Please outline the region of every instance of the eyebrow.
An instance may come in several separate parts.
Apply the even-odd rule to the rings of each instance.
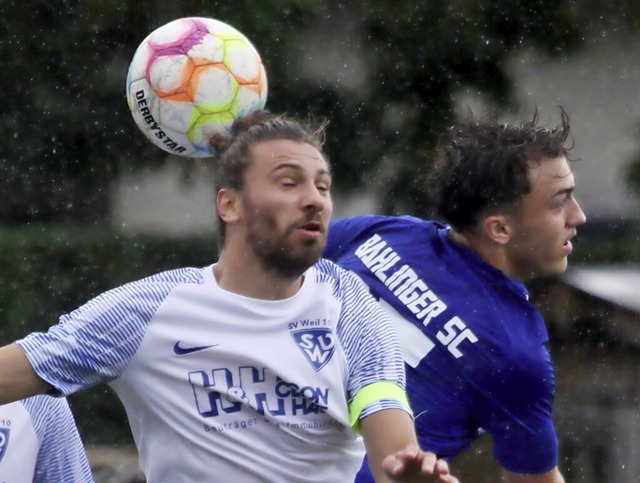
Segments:
[[[575,191],[575,186],[570,186],[572,187],[564,188],[558,191],[552,195],[552,198],[561,195],[565,195],[570,194]]]
[[[280,170],[285,169],[292,169],[296,171],[302,171],[303,167],[298,164],[292,163],[286,163],[286,162],[276,166],[272,171],[274,173]],[[326,168],[322,168],[316,172],[316,175],[323,175],[332,176],[330,169]]]

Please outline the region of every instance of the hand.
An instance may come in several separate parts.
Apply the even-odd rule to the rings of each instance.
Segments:
[[[450,474],[449,468],[447,462],[437,458],[434,453],[421,450],[418,445],[414,444],[408,446],[404,449],[386,457],[383,461],[382,465],[387,477],[393,482],[413,483],[424,482],[459,483],[458,479]]]

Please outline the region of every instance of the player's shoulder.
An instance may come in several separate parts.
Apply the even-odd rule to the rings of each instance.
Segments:
[[[143,278],[134,283],[147,284],[170,283],[178,284],[185,283],[190,283],[201,284],[204,280],[204,268],[200,267],[183,267],[181,268],[169,269]]]
[[[200,268],[187,267],[163,271],[140,279],[128,282],[110,289],[96,296],[71,313],[76,314],[89,311],[95,315],[116,312],[125,309],[129,310],[135,307],[136,313],[143,313],[152,314],[159,305],[172,293],[179,287],[187,285],[198,286],[205,282],[204,269]]]
[[[167,270],[133,281],[124,284],[110,291],[127,294],[156,293],[162,293],[166,294],[174,288],[181,285],[200,285],[204,283],[205,279],[203,268],[191,267],[178,268]]]
[[[20,400],[15,404],[21,405],[31,416],[34,420],[51,419],[54,421],[58,421],[60,417],[69,413],[70,415],[70,408],[66,399],[61,397],[55,397],[47,395],[38,395]]]
[[[439,224],[433,221],[427,220],[411,215],[397,215],[397,216],[373,214],[367,214],[335,219],[332,223],[332,226],[336,226],[369,228],[376,227],[412,226],[414,227],[418,225],[423,226],[434,226]]]
[[[321,258],[313,267],[315,274],[316,283],[325,283],[331,285],[334,293],[344,293],[344,291],[351,291],[369,294],[369,290],[361,278],[351,271],[346,269],[327,259]]]
[[[330,260],[325,258],[321,258],[314,264],[313,268],[315,271],[316,280],[320,282],[339,283],[343,281],[360,280],[358,277],[348,270],[342,267]]]
[[[445,227],[436,222],[409,215],[397,216],[375,215],[361,215],[353,217],[337,219],[332,222],[329,231],[328,249],[326,253],[329,258],[334,259],[336,252],[343,252],[365,243],[365,246],[375,245],[379,242],[391,243],[395,245],[414,245],[417,239],[433,239],[439,227]]]
[[[18,401],[21,405],[27,408],[32,409],[32,408],[39,411],[42,410],[47,410],[52,407],[66,404],[66,400],[62,398],[53,397],[48,395],[35,395]]]

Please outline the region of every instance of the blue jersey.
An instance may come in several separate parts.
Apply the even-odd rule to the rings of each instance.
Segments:
[[[448,460],[462,452],[484,431],[492,434],[495,457],[502,466],[511,472],[536,474],[552,470],[557,464],[558,442],[552,418],[552,404],[555,387],[555,378],[548,347],[548,334],[542,317],[529,301],[525,286],[486,263],[470,250],[450,240],[448,226],[412,217],[390,217],[369,215],[334,221],[330,228],[325,257],[358,274],[394,319],[401,340],[407,371],[407,389],[416,419],[417,432],[422,447]],[[373,481],[365,464],[356,481]]]

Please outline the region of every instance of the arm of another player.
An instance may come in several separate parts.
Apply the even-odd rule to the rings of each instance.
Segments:
[[[365,444],[370,467],[377,482],[427,482],[458,483],[458,479],[450,475],[447,463],[443,460],[438,460],[434,453],[424,451],[420,449],[416,439],[413,419],[407,412],[401,409],[387,409],[371,414],[360,421],[360,428]]]
[[[47,393],[49,385],[37,375],[28,359],[21,349],[15,344],[11,344],[0,348],[0,404],[5,404],[39,394]]]
[[[507,483],[566,483],[558,468],[557,467],[550,471],[542,474],[533,475],[521,474],[505,471],[505,479]]]
[[[34,477],[34,482],[51,482],[72,481],[76,483],[89,483],[94,481],[89,461],[73,415],[66,399],[46,396],[30,399],[40,401],[41,407],[39,413],[34,416],[41,419],[38,423],[41,445],[38,455]]]

